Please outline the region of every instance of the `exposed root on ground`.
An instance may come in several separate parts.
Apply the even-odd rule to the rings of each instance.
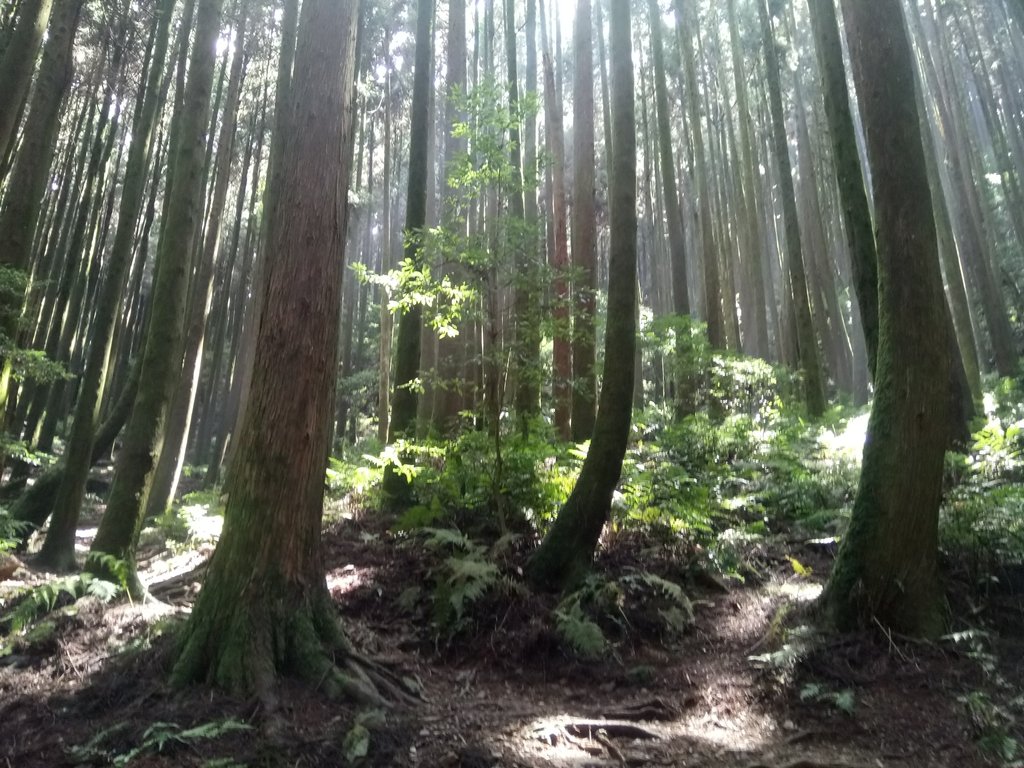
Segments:
[[[343,632],[326,591],[317,590],[317,595],[296,600],[271,600],[264,597],[240,601],[228,609],[215,597],[204,604],[202,597],[183,634],[180,653],[172,674],[172,681],[179,686],[195,682],[212,683],[236,693],[250,693],[255,695],[265,715],[273,719],[278,710],[277,683],[281,675],[298,677],[330,697],[348,700],[358,705],[385,708],[413,705],[422,699],[417,684],[357,652]]]

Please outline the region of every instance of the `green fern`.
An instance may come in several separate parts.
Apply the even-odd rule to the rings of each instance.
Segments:
[[[7,625],[11,634],[19,633],[32,622],[53,611],[61,597],[67,595],[72,603],[87,595],[94,596],[106,604],[120,595],[124,587],[96,577],[88,573],[84,573],[41,584],[29,590],[13,609],[0,619],[0,625]]]
[[[602,658],[608,651],[610,646],[600,626],[585,615],[577,599],[572,601],[565,610],[557,609],[554,612],[557,633],[563,641],[578,656],[586,660],[596,660]]]
[[[103,746],[111,737],[124,729],[124,724],[102,731],[87,743],[70,749],[69,754],[75,761],[107,764],[120,768],[127,766],[144,754],[163,751],[168,747],[179,745],[192,745],[200,741],[211,741],[231,733],[252,730],[252,726],[233,718],[223,720],[213,721],[182,730],[178,724],[171,722],[156,722],[149,726],[144,733],[140,744],[124,753],[116,753]],[[229,766],[237,763],[221,761],[209,761],[207,765]]]
[[[479,546],[475,544],[464,534],[455,528],[442,528],[424,527],[419,532],[424,540],[425,545],[432,549],[448,548],[470,552],[478,550]]]
[[[445,565],[449,573],[447,583],[450,590],[447,599],[452,608],[456,621],[461,620],[467,605],[476,601],[499,582],[500,575],[497,567],[492,563],[471,557],[460,558],[452,557],[447,560]]]

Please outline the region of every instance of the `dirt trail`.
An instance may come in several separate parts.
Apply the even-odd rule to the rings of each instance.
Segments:
[[[416,548],[399,546],[382,530],[367,531],[350,522],[332,528],[324,541],[329,583],[351,637],[366,652],[419,679],[426,701],[416,709],[389,714],[386,725],[373,730],[365,766],[575,768],[614,766],[707,766],[711,768],[954,768],[988,765],[973,742],[970,718],[957,697],[987,685],[975,661],[939,647],[866,636],[831,641],[788,674],[758,668],[748,657],[778,650],[828,562],[817,560],[812,578],[796,575],[783,555],[768,556],[762,584],[693,593],[696,621],[687,633],[669,645],[637,639],[620,643],[612,659],[595,665],[574,661],[555,644],[534,604],[496,616],[492,631],[478,633],[445,649],[433,643],[430,629],[397,607],[403,590],[424,584],[424,565]],[[154,634],[154,621],[187,611],[203,569],[183,555],[186,570],[176,570],[157,557],[150,567],[162,573],[153,589],[169,604],[107,608],[86,600],[74,614],[57,619],[55,632],[42,646],[0,661],[0,762],[13,767],[111,765],[144,742],[153,723],[175,722],[181,729],[232,718],[253,724],[254,730],[149,748],[127,763],[132,766],[346,766],[346,737],[354,712],[293,682],[283,686],[285,730],[272,739],[260,732],[261,714],[253,704],[201,690],[171,691],[164,682],[172,645]],[[1003,673],[1020,685],[1020,647],[1000,655],[1015,661]],[[833,699],[848,690],[853,711],[846,713]],[[94,752],[70,751],[102,736]],[[119,651],[131,644],[155,649],[125,655]],[[797,552],[810,563],[815,553]]]

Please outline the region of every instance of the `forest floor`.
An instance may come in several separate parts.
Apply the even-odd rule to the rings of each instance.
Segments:
[[[419,682],[422,704],[370,717],[292,680],[282,683],[284,728],[266,735],[257,704],[201,689],[173,690],[165,682],[173,653],[172,628],[187,612],[201,581],[210,546],[171,552],[154,543],[139,558],[155,599],[143,604],[111,603],[88,596],[54,613],[0,657],[0,762],[10,768],[100,765],[161,766],[396,766],[453,767],[716,766],[741,768],[914,767],[1014,765],[1012,751],[1022,736],[1012,710],[1024,686],[1024,603],[1018,598],[984,599],[950,586],[952,608],[969,629],[945,641],[925,644],[877,632],[831,638],[808,636],[810,607],[831,564],[830,549],[797,537],[775,536],[748,553],[759,575],[744,582],[682,575],[677,563],[635,536],[607,540],[596,570],[615,573],[638,567],[683,581],[693,606],[693,621],[678,637],[660,638],[638,631],[623,635],[603,661],[585,663],[568,654],[550,626],[556,599],[514,591],[478,609],[453,637],[439,635],[426,610],[403,598],[429,585],[433,566],[425,549],[364,515],[336,510],[323,542],[329,584],[348,633],[362,650]],[[47,577],[28,568],[15,572],[2,591],[44,582]]]

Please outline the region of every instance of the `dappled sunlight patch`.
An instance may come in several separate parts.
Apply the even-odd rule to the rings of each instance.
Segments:
[[[713,698],[705,712],[694,712],[671,728],[673,737],[697,740],[731,751],[757,751],[766,748],[781,729],[774,717],[751,705],[748,701],[732,696],[717,703]],[[753,687],[753,680],[730,681],[725,684],[745,687]]]
[[[159,592],[168,587],[173,582],[181,581],[192,575],[204,565],[212,551],[212,547],[207,546],[199,549],[189,549],[177,554],[165,553],[140,564],[139,573],[140,580],[148,590]]]
[[[200,541],[215,542],[219,539],[223,526],[224,519],[222,515],[218,514],[207,504],[192,504],[181,507],[180,514],[187,528],[191,539]]]
[[[377,569],[372,567],[359,567],[353,564],[348,564],[343,567],[334,569],[327,573],[327,586],[333,598],[337,599],[351,593],[360,587],[371,583],[376,579]]]
[[[794,602],[803,603],[810,603],[817,599],[821,594],[823,590],[823,584],[805,581],[788,581],[774,586],[774,590],[778,595]],[[772,592],[771,586],[768,593]]]
[[[862,454],[867,434],[868,424],[870,414],[866,412],[846,421],[835,428],[823,430],[818,437],[818,441],[825,454],[825,459],[834,462],[850,461],[859,462]]]
[[[77,529],[75,537],[75,549],[76,553],[83,554],[88,552],[99,528],[94,527],[80,528]]]

